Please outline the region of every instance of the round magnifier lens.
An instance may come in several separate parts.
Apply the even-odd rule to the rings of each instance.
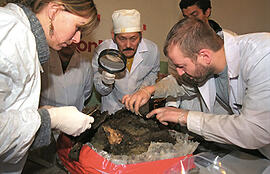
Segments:
[[[110,49],[104,49],[100,54],[98,60],[99,66],[106,71],[112,73],[120,72],[124,70],[125,70],[126,66],[126,60],[123,54],[121,54],[118,50]]]
[[[118,71],[124,68],[125,68],[125,64],[123,60],[121,58],[114,55],[105,55],[101,57],[100,60],[101,65],[107,69],[110,69],[112,71]]]

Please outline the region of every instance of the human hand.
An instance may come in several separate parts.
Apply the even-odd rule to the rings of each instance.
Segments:
[[[163,107],[161,108],[155,109],[151,111],[151,112],[146,115],[147,118],[149,118],[156,114],[156,118],[163,124],[166,125],[168,125],[168,122],[178,123],[183,126],[184,124],[185,126],[187,122],[187,118],[188,112],[189,111],[173,107]]]
[[[140,115],[139,110],[140,107],[147,103],[151,96],[153,90],[153,86],[148,86],[143,88],[142,88],[136,92],[131,95],[126,95],[122,98],[122,102],[128,110],[132,111],[133,113],[135,110],[135,114]]]
[[[115,81],[115,75],[105,71],[102,71],[102,78],[101,78],[104,84],[110,85],[114,83]]]
[[[56,107],[48,109],[47,109],[50,115],[51,121],[51,128],[59,129],[61,131],[69,135],[76,136],[80,135],[83,132],[87,129],[91,128],[91,123],[95,122],[94,121],[94,118],[83,113],[77,110],[77,108],[73,106],[65,106],[63,107]]]

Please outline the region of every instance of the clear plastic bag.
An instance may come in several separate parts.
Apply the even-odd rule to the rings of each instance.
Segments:
[[[169,170],[164,173],[168,174],[236,174],[236,173],[225,167],[220,160],[219,156],[216,156],[211,153],[205,152],[183,159],[177,164],[173,167],[169,169]]]

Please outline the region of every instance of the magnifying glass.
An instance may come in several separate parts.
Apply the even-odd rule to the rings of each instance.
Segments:
[[[104,70],[110,73],[116,73],[124,71],[126,68],[126,59],[124,55],[117,50],[113,49],[105,49],[99,54],[98,61],[99,66]]]

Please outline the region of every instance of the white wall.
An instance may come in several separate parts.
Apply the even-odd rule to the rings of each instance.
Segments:
[[[147,38],[155,42],[159,46],[161,53],[161,60],[167,61],[162,52],[164,42],[169,29],[175,24],[178,19],[182,18],[182,15],[179,9],[178,4],[180,0],[94,0],[97,6],[98,12],[101,16],[101,22],[98,28],[94,31],[92,35],[83,39],[80,45],[81,52],[91,57],[94,49],[101,41],[111,37],[110,32],[112,28],[111,15],[114,10],[126,8],[130,9],[134,8],[141,12],[142,23],[146,25],[146,31],[143,32],[143,37]],[[212,4],[212,13],[211,18],[218,22],[222,28],[229,29],[239,34],[244,34],[244,33],[265,31],[270,32],[270,0],[211,0]],[[5,1],[6,0],[0,0],[0,4]]]
[[[166,37],[167,33],[172,26],[178,19],[179,13],[177,4],[178,4],[177,0],[96,0],[95,2],[99,13],[101,17],[101,21],[99,27],[94,31],[92,35],[93,39],[83,38],[83,40],[91,40],[97,43],[101,40],[105,40],[106,39],[111,38],[111,33],[112,25],[111,16],[114,10],[123,9],[137,9],[141,14],[141,18],[142,24],[146,24],[146,30],[142,32],[144,37],[157,43],[162,53],[162,47]],[[85,48],[85,43],[79,47]],[[91,48],[94,46],[92,44]]]
[[[161,60],[165,61],[167,60],[162,52],[164,41],[169,30],[182,16],[178,6],[179,0],[94,0],[97,6],[98,12],[101,16],[101,22],[98,28],[93,33],[91,37],[87,38],[83,38],[83,42],[80,46],[83,53],[89,54],[90,57],[95,46],[86,42],[94,42],[97,44],[101,41],[111,37],[110,32],[112,28],[111,15],[114,10],[126,8],[127,9],[134,8],[141,12],[142,23],[146,25],[146,31],[142,32],[144,37],[153,41],[159,46],[161,53]],[[224,28],[229,29],[239,34],[250,33],[248,32],[270,31],[270,0],[212,0],[212,13],[211,18],[215,20]],[[89,49],[83,49],[87,45]]]
[[[210,16],[221,24],[223,28],[230,29],[238,33],[239,34],[243,34],[253,32],[260,32],[265,31],[270,32],[270,0],[212,0],[212,16]]]

